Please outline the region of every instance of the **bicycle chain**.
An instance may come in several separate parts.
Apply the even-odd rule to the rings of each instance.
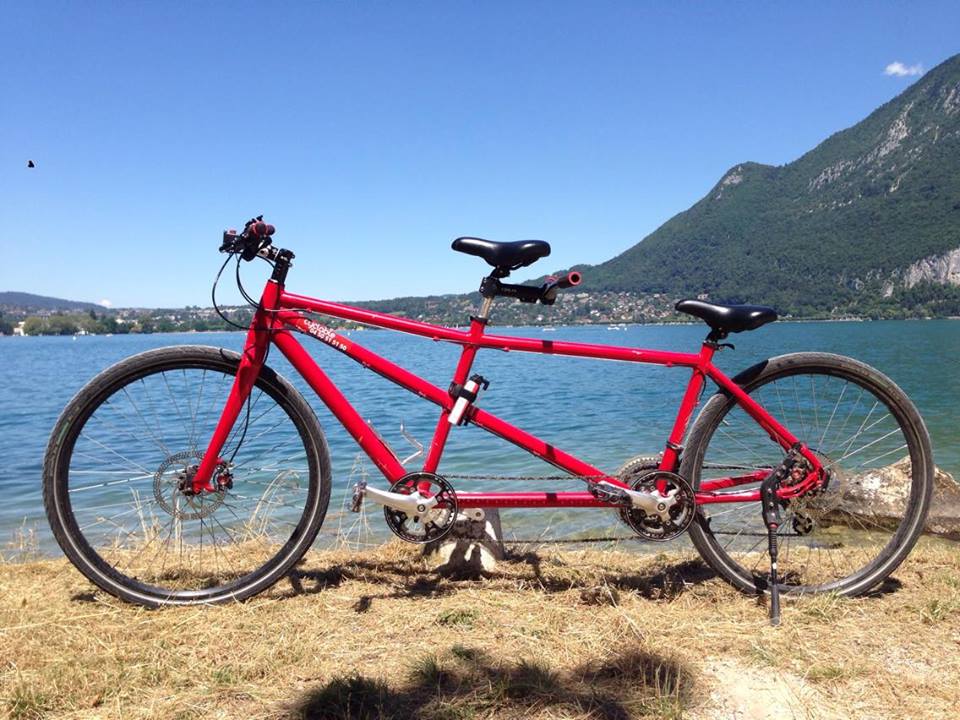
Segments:
[[[578,480],[588,481],[606,479],[612,475],[597,475],[587,476],[569,475],[535,476],[475,475],[471,474],[452,474],[443,476],[447,479],[499,481],[549,481]],[[638,541],[646,540],[638,535],[562,539],[551,538],[545,539],[517,540],[502,540],[503,545],[520,545],[531,544],[535,545],[558,544],[569,544],[611,542],[617,542],[629,540]],[[741,466],[718,466],[710,465],[710,469],[752,470],[756,468]]]
[[[473,480],[506,481],[551,481],[574,480],[583,480],[585,481],[606,479],[614,476],[605,474],[588,476],[572,475],[536,476],[516,476],[494,475],[446,474],[442,476],[448,479]]]
[[[445,479],[504,481],[548,481],[581,480],[585,481],[602,480],[616,476],[612,474],[603,474],[586,476],[580,475],[521,476],[491,475],[456,474],[442,474]],[[713,470],[756,470],[756,467],[728,465],[706,465],[703,467]]]

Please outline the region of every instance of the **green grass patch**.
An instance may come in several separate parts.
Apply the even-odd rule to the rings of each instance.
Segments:
[[[453,609],[440,614],[437,619],[437,624],[448,627],[463,627],[472,628],[480,616],[479,610],[471,609]]]
[[[957,600],[936,598],[929,601],[922,606],[919,613],[922,622],[929,625],[940,623],[955,613],[960,609],[960,604]]]

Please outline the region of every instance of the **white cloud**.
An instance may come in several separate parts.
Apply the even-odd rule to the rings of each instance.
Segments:
[[[901,62],[896,61],[887,65],[884,71],[884,75],[899,77],[917,76],[923,74],[923,67],[919,63],[914,65],[908,66]]]
[[[112,307],[113,303],[108,299],[101,299],[97,304],[103,307],[108,308]]]

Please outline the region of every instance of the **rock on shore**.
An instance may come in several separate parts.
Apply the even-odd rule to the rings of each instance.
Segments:
[[[830,520],[856,526],[858,519],[868,526],[886,525],[895,526],[900,521],[908,490],[910,463],[908,456],[895,463],[841,480],[836,494],[828,501],[829,509],[825,515]],[[934,492],[924,532],[960,541],[960,487],[952,475],[935,467]],[[832,495],[828,489],[827,496]]]

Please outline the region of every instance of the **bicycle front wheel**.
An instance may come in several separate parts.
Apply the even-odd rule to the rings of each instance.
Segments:
[[[103,590],[123,599],[145,605],[213,603],[246,598],[268,587],[288,572],[310,547],[326,513],[330,492],[330,463],[326,442],[313,411],[292,385],[265,366],[220,456],[228,461],[233,485],[217,492],[192,495],[184,492],[190,472],[199,464],[230,391],[239,363],[238,354],[210,347],[184,346],[148,351],[113,365],[88,383],[66,407],[52,433],[44,463],[44,503],[53,532],[65,554],[84,575]]]
[[[779,571],[785,592],[833,592],[845,595],[862,594],[882,581],[904,560],[923,530],[933,487],[933,463],[929,435],[914,405],[898,386],[873,368],[848,358],[824,353],[799,353],[772,358],[745,371],[734,380],[754,399],[818,455],[829,475],[826,489],[785,502],[779,536]],[[717,393],[704,407],[690,435],[680,471],[698,490],[706,480],[775,469],[784,459],[784,450],[724,392]],[[759,502],[703,505],[690,529],[691,539],[707,563],[734,586],[748,592],[767,585],[766,531]],[[757,489],[758,483],[737,489]]]

